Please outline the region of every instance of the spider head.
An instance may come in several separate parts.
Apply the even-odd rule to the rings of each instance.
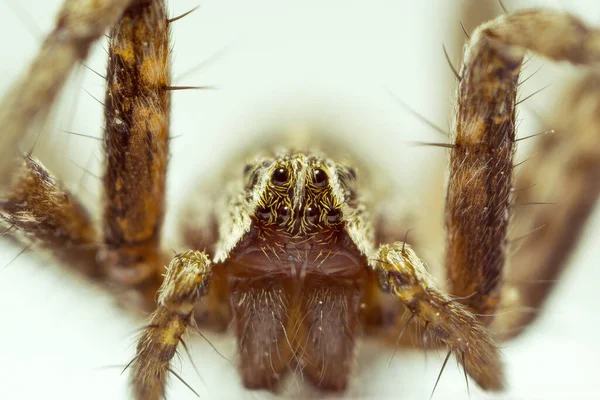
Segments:
[[[248,194],[256,206],[253,216],[255,226],[267,235],[279,235],[292,239],[305,240],[318,235],[331,235],[341,230],[346,214],[351,212],[347,204],[353,193],[352,187],[355,176],[354,170],[333,161],[319,154],[310,152],[285,151],[273,157],[261,159],[247,165],[244,170]]]

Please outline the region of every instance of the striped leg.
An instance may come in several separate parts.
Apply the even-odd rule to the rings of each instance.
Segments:
[[[79,0],[65,0],[54,29],[48,34],[31,66],[23,77],[2,100],[0,108],[0,123],[2,130],[0,141],[0,213],[11,232],[24,233],[18,237],[33,241],[32,245],[48,249],[56,257],[88,275],[99,276],[101,271],[96,261],[96,253],[99,246],[94,227],[90,217],[80,202],[37,160],[28,157],[22,158],[18,156],[18,144],[27,134],[44,122],[54,101],[77,62],[85,58],[92,44],[103,35],[106,29],[115,23],[131,0],[98,0],[92,5]]]
[[[600,31],[585,26],[581,21],[566,13],[543,10],[526,10],[502,16],[479,27],[473,34],[465,52],[459,87],[455,145],[452,150],[446,210],[447,245],[446,258],[451,293],[460,298],[486,325],[491,323],[500,301],[501,285],[506,257],[506,237],[510,214],[513,167],[513,155],[515,147],[515,112],[519,73],[525,51],[530,50],[556,61],[564,60],[577,64],[596,64],[600,62]]]
[[[164,0],[135,0],[110,32],[109,59],[105,105],[105,145],[107,164],[104,179],[105,202],[103,216],[103,228],[105,247],[101,257],[111,281],[121,290],[127,289],[129,293],[142,293],[141,303],[150,309],[154,307],[155,294],[162,280],[163,267],[167,261],[160,249],[160,238],[164,212],[165,185],[168,155],[170,91],[169,23]]]
[[[56,257],[67,265],[72,266],[78,271],[97,278],[102,273],[96,262],[96,255],[99,245],[94,225],[88,213],[78,199],[62,186],[60,182],[48,172],[40,162],[30,157],[21,158],[20,164],[12,176],[12,183],[0,192],[0,216],[11,231],[15,233],[22,239],[32,241],[32,245],[40,246],[48,250]]]
[[[478,385],[486,390],[501,390],[504,385],[504,376],[499,352],[487,330],[468,309],[439,290],[422,262],[409,245],[401,242],[382,245],[372,259],[371,263],[378,276],[381,289],[394,295],[412,314],[411,319],[429,332],[432,337],[447,346]]]
[[[516,238],[511,245],[510,271],[506,278],[507,301],[503,303],[508,309],[500,313],[501,317],[496,324],[501,335],[506,337],[515,335],[536,318],[546,298],[568,262],[570,255],[584,231],[586,221],[596,205],[600,191],[600,100],[600,73],[591,70],[561,98],[561,110],[555,114],[551,126],[556,132],[540,137],[529,160],[521,166],[516,180],[515,200],[518,205],[539,202],[552,203],[534,206],[517,208],[513,219],[515,226],[511,229]]]
[[[174,373],[171,369],[170,364],[184,333],[191,322],[195,304],[207,292],[209,279],[211,275],[211,264],[206,254],[196,251],[187,251],[175,256],[168,267],[165,279],[159,291],[158,306],[150,318],[150,322],[144,329],[138,343],[136,356],[131,364],[132,371],[131,380],[135,398],[139,400],[156,400],[165,398],[165,388],[169,373]]]
[[[85,59],[92,44],[103,35],[107,28],[113,25],[126,7],[133,0],[99,0],[92,2],[77,0],[65,0],[61,9],[54,29],[48,34],[30,68],[23,77],[0,102],[0,124],[2,131],[0,138],[0,148],[10,156],[0,157],[0,185],[5,185],[10,176],[10,172],[18,168],[18,160],[12,157],[18,150],[18,145],[24,136],[35,127],[44,122],[57,96],[77,62]]]

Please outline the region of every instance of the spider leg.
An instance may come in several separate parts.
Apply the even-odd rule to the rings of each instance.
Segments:
[[[519,73],[525,52],[529,50],[555,61],[568,61],[575,64],[600,64],[600,31],[588,27],[581,21],[567,13],[544,10],[525,10],[499,17],[481,26],[473,33],[465,51],[457,99],[456,136],[450,159],[450,175],[447,194],[446,213],[447,244],[446,249],[446,261],[451,293],[460,298],[486,324],[491,324],[499,303],[503,270],[506,260],[506,237],[511,207],[511,196],[515,142],[515,112]]]
[[[95,260],[98,244],[92,221],[79,200],[65,189],[61,184],[39,161],[29,157],[22,158],[13,156],[18,153],[18,143],[37,124],[43,123],[51,107],[75,64],[85,58],[91,45],[116,21],[131,0],[102,0],[89,7],[79,0],[66,0],[60,11],[55,28],[48,34],[29,70],[4,98],[0,106],[0,123],[3,127],[3,133],[0,138],[0,148],[3,154],[0,158],[0,184],[1,190],[0,211],[5,222],[22,232],[39,245],[50,250],[55,256],[89,275],[97,276],[101,272]]]
[[[24,234],[27,239],[51,252],[57,258],[87,275],[97,277],[101,272],[96,260],[96,255],[99,245],[95,228],[89,214],[77,198],[64,188],[58,180],[50,174],[40,162],[30,157],[19,158],[20,164],[12,176],[12,183],[3,189],[0,193],[0,217],[12,230]]]
[[[115,23],[125,8],[133,0],[100,0],[92,3],[80,0],[65,0],[59,14],[55,27],[47,36],[30,68],[20,81],[9,91],[0,104],[0,125],[3,131],[0,137],[0,148],[12,155],[18,153],[18,144],[25,135],[36,124],[43,123],[47,116],[53,103],[68,77],[75,64],[85,58],[91,45],[104,34],[107,28]],[[11,175],[10,171],[19,168],[19,160],[12,157],[0,157],[0,184],[6,184]]]
[[[105,147],[107,163],[103,181],[105,196],[103,219],[104,248],[100,256],[110,281],[123,290],[141,292],[143,304],[153,308],[155,294],[162,280],[166,259],[160,248],[160,239],[164,213],[166,172],[169,152],[170,82],[170,62],[169,23],[164,0],[138,0],[126,9],[118,23],[111,30],[108,50],[109,58],[105,104]]]
[[[532,158],[519,169],[516,181],[515,203],[523,204],[539,201],[554,203],[535,207],[522,207],[515,210],[513,233],[519,237],[511,243],[510,271],[505,279],[507,299],[502,305],[507,307],[496,322],[496,328],[502,336],[509,337],[517,334],[537,316],[542,305],[568,261],[570,255],[584,231],[586,221],[592,212],[600,194],[600,119],[600,75],[595,71],[590,71],[568,90],[561,100],[561,108],[550,122],[557,132],[540,137],[534,148]],[[511,306],[516,306],[516,312],[511,312]]]
[[[159,291],[158,306],[150,318],[150,322],[144,329],[138,342],[136,355],[131,364],[132,371],[131,380],[135,398],[141,400],[156,400],[165,398],[165,391],[168,375],[171,370],[170,363],[175,354],[183,335],[190,324],[196,302],[206,293],[211,272],[211,262],[206,254],[198,251],[186,251],[175,256],[167,269],[165,278]]]
[[[427,271],[423,263],[409,245],[401,242],[385,244],[380,247],[370,262],[378,276],[381,289],[392,294],[402,302],[412,314],[414,320],[429,331],[433,337],[446,345],[463,365],[466,371],[481,388],[488,390],[501,390],[504,385],[504,376],[499,352],[489,332],[466,307],[445,294],[435,286],[432,276]]]
[[[165,179],[168,153],[169,97],[169,31],[164,1],[138,0],[123,13],[120,21],[111,32],[105,116],[106,120],[105,146],[107,154],[107,169],[104,178],[105,198],[103,237],[104,245],[98,243],[92,222],[83,207],[38,161],[27,157],[23,160],[11,156],[17,151],[11,146],[1,147],[13,164],[0,177],[2,196],[0,210],[6,223],[19,229],[68,263],[74,263],[89,275],[102,278],[119,290],[130,289],[127,293],[135,294],[136,306],[153,310],[156,290],[160,287],[166,259],[160,250],[160,234],[163,220]],[[40,57],[57,69],[44,51],[60,53],[61,68],[71,68],[75,61],[85,56],[88,47],[95,37],[103,32],[113,12],[122,13],[118,1],[102,0],[91,10],[81,6],[78,1],[67,1],[59,17],[58,26],[45,42]],[[51,75],[36,76],[35,62],[29,74],[34,74],[17,104],[25,110],[42,107],[40,103],[22,104],[38,97],[52,99],[50,91],[59,89],[35,83],[38,78],[60,86],[60,72],[49,69]],[[21,123],[17,115],[6,125],[10,130]],[[29,87],[38,88],[42,93],[30,94]],[[10,94],[5,101],[18,101],[20,95],[13,99]],[[0,113],[0,121],[4,116],[4,109]],[[26,119],[33,119],[31,112]]]
[[[363,303],[361,307],[361,316],[362,324],[367,334],[383,334],[389,331],[395,333],[397,325],[406,310],[391,294],[382,292],[379,287],[377,275],[369,269],[365,282],[363,294]],[[421,221],[417,222],[417,218],[413,210],[417,207],[412,207],[404,201],[404,197],[394,196],[382,204],[375,219],[375,240],[377,245],[402,239],[418,249],[424,242],[423,237],[419,235],[416,226],[421,226]]]

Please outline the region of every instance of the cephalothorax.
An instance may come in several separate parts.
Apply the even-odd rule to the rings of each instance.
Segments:
[[[243,250],[235,252],[236,264],[247,264],[247,268],[241,266],[242,270],[255,268],[262,273],[283,273],[295,278],[314,273],[333,275],[350,273],[356,263],[352,256],[353,251],[343,223],[344,219],[349,220],[357,214],[356,205],[356,174],[354,170],[308,152],[284,151],[272,158],[261,158],[244,167],[245,192],[243,209],[250,211],[251,223],[245,227],[247,238]],[[339,252],[349,258],[345,264],[333,265],[331,254]],[[216,260],[224,260],[227,249],[217,249]]]
[[[367,169],[357,164],[343,148],[315,140],[299,146],[293,140],[282,143],[288,147],[263,146],[194,199],[182,221],[186,250],[172,257],[160,246],[169,137],[170,92],[185,89],[170,84],[169,25],[180,18],[168,19],[163,0],[101,0],[93,3],[66,0],[58,22],[27,76],[0,104],[0,125],[5,130],[0,145],[11,156],[0,159],[0,216],[19,236],[51,251],[57,258],[108,284],[126,302],[153,312],[140,337],[135,358],[130,362],[132,388],[137,399],[163,399],[172,360],[187,329],[197,323],[222,329],[231,324],[237,337],[241,378],[246,387],[274,389],[288,370],[298,366],[315,386],[325,390],[343,390],[348,384],[356,338],[364,330],[385,325],[400,336],[410,323],[423,329],[420,346],[446,347],[473,380],[484,390],[502,390],[505,379],[495,339],[513,336],[532,320],[534,314],[512,318],[497,317],[497,310],[514,305],[538,309],[549,289],[526,290],[519,282],[556,279],[600,191],[597,119],[600,114],[599,76],[593,71],[564,99],[569,113],[559,120],[579,139],[567,142],[562,135],[539,141],[540,157],[519,178],[516,187],[527,187],[543,167],[553,166],[553,176],[569,175],[568,184],[548,188],[543,178],[538,187],[564,200],[559,211],[530,212],[524,224],[549,227],[512,255],[507,254],[507,231],[514,204],[527,204],[535,192],[513,190],[516,97],[524,54],[528,49],[556,61],[596,66],[600,61],[600,33],[567,13],[539,10],[519,11],[482,25],[471,35],[458,78],[457,112],[452,143],[437,143],[451,151],[446,210],[447,245],[446,250],[447,289],[439,287],[406,239],[406,226],[393,225],[378,213]],[[102,235],[98,235],[88,211],[38,161],[30,157],[13,157],[22,132],[44,117],[74,63],[84,58],[91,43],[103,34],[111,26],[108,70],[106,76],[104,205]],[[509,257],[515,271],[504,271]]]
[[[436,289],[432,278],[409,245],[401,242],[379,245],[376,240],[378,220],[377,206],[368,195],[377,191],[369,189],[368,171],[358,167],[338,145],[331,152],[345,155],[343,162],[336,162],[318,147],[328,148],[321,140],[313,139],[311,148],[281,147],[271,152],[264,151],[218,181],[227,183],[219,191],[203,190],[214,195],[206,198],[204,205],[213,210],[213,235],[188,235],[191,248],[208,248],[214,256],[212,265],[197,252],[187,252],[177,256],[170,269],[187,268],[203,259],[199,273],[204,275],[209,268],[222,281],[207,294],[214,303],[226,303],[217,308],[201,299],[196,307],[196,317],[202,322],[231,320],[238,339],[239,361],[244,385],[253,388],[273,388],[297,364],[317,387],[329,390],[340,390],[346,388],[353,359],[355,341],[362,327],[381,320],[382,301],[388,300],[378,287],[400,298],[422,323],[435,330],[439,339],[450,346],[465,364],[469,373],[483,388],[498,389],[503,385],[498,354],[488,334],[466,308]],[[140,379],[149,379],[150,373],[146,369],[155,350],[145,347],[133,365],[139,365]],[[174,305],[169,305],[163,317],[158,312],[155,317],[162,321]],[[394,320],[400,318],[402,309],[397,306]],[[151,330],[146,333],[149,342],[157,330]],[[174,327],[165,327],[167,333],[180,326],[179,320]],[[176,290],[178,286],[174,281],[165,286]],[[192,292],[190,296],[194,299],[200,293]],[[307,130],[301,130],[305,142]],[[405,234],[398,226],[398,235]],[[192,302],[182,302],[189,308]]]

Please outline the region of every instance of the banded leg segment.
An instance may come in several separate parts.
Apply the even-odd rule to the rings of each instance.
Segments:
[[[76,63],[86,57],[92,44],[104,34],[107,28],[114,24],[132,0],[98,0],[91,2],[76,0],[65,0],[61,9],[54,29],[48,34],[25,76],[9,91],[0,104],[0,124],[2,131],[0,138],[0,148],[4,152],[9,152],[10,157],[0,157],[0,185],[6,184],[13,171],[19,167],[18,159],[10,156],[18,154],[18,145],[22,138],[37,124],[43,123],[60,91]]]
[[[507,301],[502,303],[507,309],[501,313],[496,325],[501,336],[509,337],[517,334],[537,316],[543,303],[568,261],[570,255],[582,235],[587,220],[597,203],[600,191],[600,73],[591,70],[561,97],[561,108],[553,117],[551,126],[557,132],[540,137],[533,150],[533,155],[521,168],[517,176],[515,197],[517,203],[527,203],[541,201],[551,204],[515,209],[513,235],[520,237],[512,245],[514,253],[510,258],[511,268],[506,278],[507,294],[516,289],[517,296],[507,295]]]
[[[168,375],[170,371],[170,363],[185,332],[191,321],[196,302],[206,294],[211,273],[211,263],[206,254],[196,251],[187,251],[175,256],[169,266],[163,283],[159,291],[158,306],[150,318],[150,322],[144,330],[138,343],[136,356],[131,365],[132,369],[131,380],[135,398],[139,400],[156,400],[165,398],[165,391]]]
[[[487,330],[467,308],[443,293],[434,285],[433,278],[427,271],[423,263],[417,256],[410,246],[401,242],[381,246],[370,262],[378,275],[381,289],[396,296],[412,313],[414,319],[430,333],[432,337],[445,344],[454,354],[457,360],[462,363],[467,373],[485,390],[501,390],[504,386],[504,375],[499,352]]]
[[[103,261],[112,280],[124,286],[138,285],[147,286],[148,302],[153,303],[153,292],[159,287],[164,259],[160,249],[160,239],[164,210],[165,185],[168,155],[170,96],[168,88],[170,82],[169,29],[164,0],[136,0],[124,13],[120,21],[111,31],[109,51],[108,81],[105,102],[105,146],[107,157],[107,164],[104,180],[105,199],[104,216],[104,239],[106,246]]]
[[[519,72],[525,51],[530,50],[556,61],[564,60],[579,64],[600,63],[600,32],[587,27],[580,21],[566,13],[541,10],[526,10],[503,16],[483,25],[474,32],[466,49],[459,87],[455,146],[451,154],[446,210],[447,245],[446,250],[446,262],[452,294],[463,298],[462,302],[470,307],[486,325],[491,323],[499,302],[503,267],[506,260],[506,236],[511,208],[511,195],[515,138],[515,111]]]
[[[94,225],[89,215],[81,203],[52,176],[40,162],[30,157],[21,158],[19,166],[12,175],[12,183],[0,191],[0,216],[11,230],[22,233],[29,239],[47,249],[56,257],[68,265],[75,266],[77,270],[91,276],[97,277],[101,272],[96,263],[96,256],[99,245]]]

